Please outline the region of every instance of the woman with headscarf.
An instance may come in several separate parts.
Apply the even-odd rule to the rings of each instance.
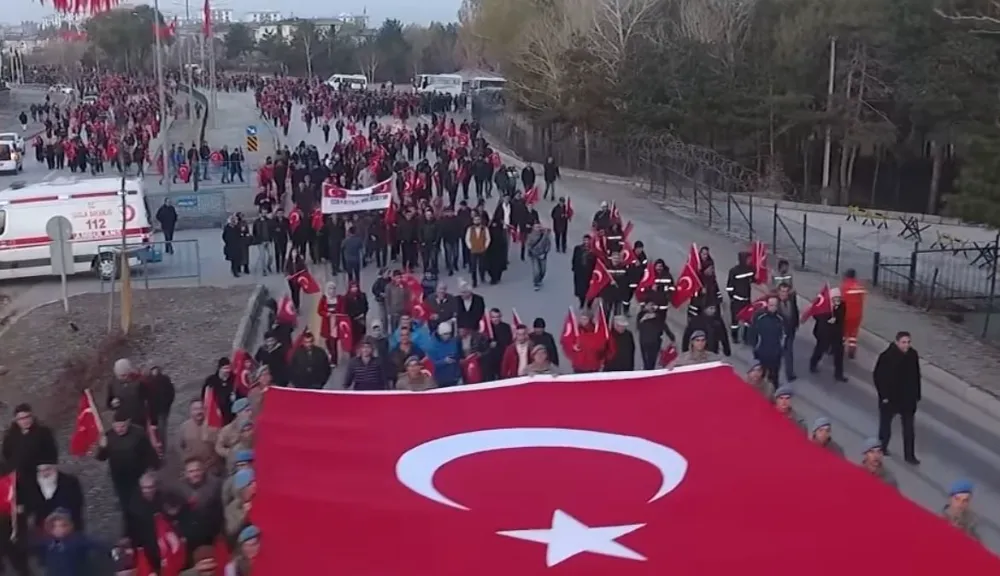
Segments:
[[[507,231],[504,226],[502,219],[494,219],[489,228],[491,241],[486,251],[485,263],[487,272],[490,277],[491,284],[496,284],[500,282],[503,272],[507,269],[508,261],[508,244]]]
[[[322,338],[330,358],[331,365],[335,365],[339,356],[338,349],[337,315],[346,313],[344,299],[337,292],[337,284],[333,281],[326,283],[324,294],[318,302],[317,313],[321,320],[320,338]]]

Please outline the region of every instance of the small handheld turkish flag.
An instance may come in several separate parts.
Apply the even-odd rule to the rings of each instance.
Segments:
[[[294,282],[301,290],[307,294],[315,294],[320,292],[320,286],[308,269],[304,269],[288,277],[288,280]]]
[[[772,296],[769,294],[765,294],[742,308],[737,314],[737,321],[746,324],[751,322],[758,311],[761,311],[765,309],[767,305],[767,300]]]
[[[676,309],[695,296],[703,287],[700,275],[701,263],[699,252],[696,244],[692,244],[689,251],[688,259],[682,271],[677,280],[675,290],[672,299],[672,304]]]
[[[494,338],[493,326],[487,313],[484,313],[479,322],[479,332],[487,336],[491,342]]]
[[[524,198],[524,202],[527,206],[531,206],[538,203],[540,199],[539,195],[539,191],[537,186],[531,186],[525,191]]]
[[[825,284],[807,309],[803,313],[799,322],[804,322],[814,316],[828,314],[832,314],[833,310],[832,298],[830,292],[829,284]]]
[[[73,456],[81,456],[87,453],[93,445],[97,443],[102,433],[102,426],[89,389],[81,393],[76,419],[76,425],[71,436],[69,451]]]
[[[754,269],[754,282],[757,284],[768,284],[767,246],[763,242],[756,240],[751,243],[751,265]]]
[[[577,319],[572,307],[570,307],[563,323],[560,338],[560,343],[564,353],[568,356],[573,356],[579,337],[579,329]]]
[[[218,403],[213,388],[209,387],[205,387],[202,400],[204,408],[205,416],[204,426],[208,428],[221,428],[224,424],[224,420],[221,408]]]
[[[287,294],[282,297],[277,306],[276,320],[277,324],[295,326],[297,322],[297,312],[290,295]]]
[[[462,370],[462,376],[464,384],[476,384],[483,381],[480,355],[476,352],[464,358],[460,361]]]
[[[338,315],[336,320],[338,337],[345,352],[352,355],[354,348],[354,342],[353,327],[349,317],[346,315]]]
[[[183,164],[178,167],[178,176],[183,182],[188,183],[191,173],[190,168],[185,164]]]
[[[422,370],[433,376],[434,373],[434,364],[432,360],[428,357],[424,356],[421,360]]]
[[[659,358],[660,367],[668,367],[678,356],[678,352],[676,347],[673,343],[669,343],[666,347],[662,349]]]
[[[611,284],[612,280],[602,260],[598,259],[595,262],[595,266],[592,272],[589,286],[585,297],[588,302],[595,299],[605,288]]]
[[[427,322],[430,317],[430,313],[426,302],[423,300],[416,302],[411,306],[410,315],[414,318],[422,322]]]
[[[646,291],[654,287],[656,282],[656,274],[654,262],[648,261],[646,265],[641,278],[637,285],[637,293],[641,295]]]

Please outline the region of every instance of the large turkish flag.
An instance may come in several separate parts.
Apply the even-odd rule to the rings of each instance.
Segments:
[[[737,574],[856,576],[895,574],[999,574],[1000,563],[975,542],[850,463],[810,444],[792,422],[781,416],[727,366],[716,364],[666,371],[590,374],[524,379],[428,392],[356,393],[271,388],[259,424],[256,467],[259,490],[254,503],[255,520],[263,531],[261,555],[254,567],[254,576],[313,573],[318,565],[324,573],[357,576],[487,576],[632,575],[729,576]]]

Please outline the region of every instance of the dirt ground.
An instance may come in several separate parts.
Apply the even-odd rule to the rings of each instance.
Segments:
[[[81,388],[89,385],[103,414],[106,426],[110,426],[110,413],[106,409],[106,389],[112,377],[111,367],[116,359],[126,356],[144,370],[157,364],[171,377],[177,391],[169,423],[169,444],[186,415],[188,402],[199,394],[204,378],[213,372],[217,358],[231,355],[232,340],[252,289],[248,286],[236,288],[197,288],[137,290],[134,297],[133,327],[127,339],[107,336],[108,295],[88,294],[71,298],[69,315],[64,314],[61,302],[44,306],[17,320],[0,338],[0,364],[8,370],[0,379],[0,418],[6,427],[11,421],[13,407],[20,402],[30,403],[40,419],[54,429],[59,444],[61,469],[79,476],[84,488],[87,513],[87,531],[94,536],[112,541],[120,535],[120,515],[110,485],[106,465],[89,457],[77,458],[69,456],[68,448]],[[170,456],[168,447],[168,465],[161,476],[164,483],[175,482],[178,456]]]

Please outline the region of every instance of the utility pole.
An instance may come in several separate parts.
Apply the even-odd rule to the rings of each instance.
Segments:
[[[193,89],[194,85],[193,83],[192,62],[192,46],[189,37],[185,36],[184,41],[184,45],[186,60],[186,69],[189,89]],[[191,22],[190,6],[190,0],[185,0],[186,20],[188,24]],[[188,115],[189,122],[193,125],[195,121],[195,115]],[[189,97],[189,104],[191,100]]]
[[[162,177],[168,195],[171,190],[171,178],[169,172],[170,167],[167,155],[167,136],[168,126],[166,97],[161,36],[159,28],[162,26],[159,0],[154,0],[154,10],[157,21],[157,28],[155,36],[155,62],[159,96],[160,122],[160,158],[163,172]]]
[[[822,186],[823,192],[826,192],[830,184],[832,141],[831,127],[829,121],[825,130]],[[836,45],[837,41],[836,37],[832,37],[830,41],[829,64],[828,91],[826,109],[828,115],[831,111],[833,106],[834,85],[835,81],[836,61]],[[823,203],[827,203],[824,196]]]

